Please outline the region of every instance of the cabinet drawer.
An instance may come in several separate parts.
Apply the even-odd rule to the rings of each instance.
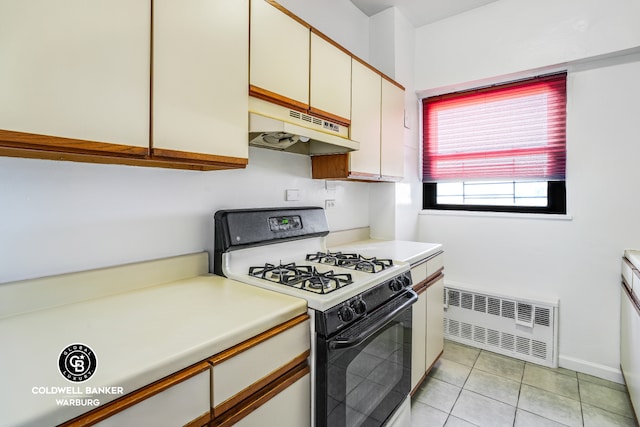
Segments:
[[[235,408],[229,416],[222,419],[214,419],[212,426],[227,427],[232,425],[238,427],[260,427],[267,426],[290,427],[300,427],[311,426],[311,413],[310,378],[309,367],[305,364],[299,366],[294,370],[259,394],[244,402],[240,406]]]
[[[212,380],[211,407],[213,408],[214,416],[218,416],[269,383],[307,358],[309,354],[310,342],[310,323],[308,315],[303,315],[292,320],[214,357],[209,361],[213,365],[211,370]]]
[[[441,252],[437,254],[412,266],[411,271],[412,279],[414,286],[421,283],[428,278],[432,276],[439,271],[444,267],[443,253]]]

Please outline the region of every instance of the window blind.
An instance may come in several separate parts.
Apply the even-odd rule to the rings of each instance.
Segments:
[[[453,180],[526,179],[565,180],[566,148],[566,73],[503,85],[423,99],[423,182],[431,182]]]

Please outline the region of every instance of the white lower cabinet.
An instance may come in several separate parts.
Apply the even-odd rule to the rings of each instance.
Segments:
[[[640,419],[640,309],[637,308],[625,289],[623,284],[621,291],[621,320],[620,355],[620,364],[637,419]]]
[[[204,425],[208,421],[210,412],[208,395],[210,378],[208,370],[179,383],[96,424],[101,427],[129,427],[150,426],[159,427],[164,426],[169,427],[184,426],[194,422],[193,426]],[[195,422],[202,417],[204,423]]]
[[[443,352],[444,342],[443,319],[444,315],[443,302],[444,291],[443,254],[441,252],[429,258],[420,261],[413,265],[411,269],[412,280],[414,284],[413,289],[418,293],[418,301],[413,305],[412,320],[412,362],[411,385],[412,394],[416,391],[430,370]]]

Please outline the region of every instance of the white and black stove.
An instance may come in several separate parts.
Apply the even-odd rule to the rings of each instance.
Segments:
[[[217,211],[215,217],[214,272],[238,281],[305,299],[310,310],[313,340],[311,362],[314,379],[314,426],[349,427],[361,425],[383,425],[408,394],[410,385],[411,306],[418,298],[411,288],[410,268],[407,263],[381,258],[372,258],[353,253],[331,252],[326,249],[325,237],[329,232],[324,209],[315,207],[231,210]],[[367,372],[376,372],[378,376],[369,382],[364,375],[357,386],[349,383]],[[355,396],[367,392],[380,397],[380,403],[375,396],[357,400]]]

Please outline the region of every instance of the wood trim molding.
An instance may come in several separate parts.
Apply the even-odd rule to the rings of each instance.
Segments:
[[[311,107],[309,109],[309,114],[328,120],[334,122],[343,126],[349,127],[351,124],[351,120],[334,114],[323,110]]]
[[[223,362],[277,335],[302,323],[310,319],[309,315],[305,313],[294,318],[286,322],[272,328],[255,337],[249,339],[208,359],[208,362],[214,366]]]
[[[302,25],[307,28],[310,29],[312,28],[311,25],[296,15],[294,14],[283,6],[273,0],[264,0],[268,3]]]
[[[207,411],[199,417],[184,425],[183,427],[203,427],[208,425],[212,418],[211,412]]]
[[[0,146],[10,148],[51,151],[92,155],[106,154],[113,157],[130,157],[143,158],[148,156],[149,152],[148,147],[141,147],[101,142],[38,134],[6,130],[0,130]]]
[[[440,269],[422,281],[417,284],[412,285],[413,290],[418,293],[421,293],[425,291],[430,287],[436,283],[442,278],[444,277],[444,267],[441,267]]]
[[[307,114],[310,106],[306,103],[301,102],[270,91],[259,87],[254,85],[249,85],[249,96],[253,96],[253,97],[267,101],[277,105],[296,110]]]
[[[71,427],[90,426],[102,421],[167,389],[191,378],[210,369],[210,365],[206,362],[200,362],[196,364],[177,372],[135,391],[95,409],[76,418],[62,424],[58,427]]]
[[[310,373],[310,368],[305,363],[295,368],[280,381],[272,386],[267,388],[261,393],[256,394],[253,398],[232,411],[226,417],[214,418],[211,424],[212,427],[227,427],[235,424],[265,404],[274,397],[299,380]]]
[[[622,284],[624,291],[629,299],[631,304],[635,309],[638,315],[640,316],[640,302],[630,290],[624,282]]]
[[[205,171],[231,169],[243,168],[246,166],[241,166],[230,164],[204,164],[182,161],[159,159],[128,157],[117,157],[106,155],[70,153],[55,151],[49,151],[37,149],[32,149],[5,147],[0,146],[0,156],[51,160],[62,161],[70,161],[99,164],[118,164],[130,166],[149,167],[156,167],[176,169],[181,169]]]
[[[310,350],[309,350],[296,357],[286,364],[262,378],[220,404],[212,409],[214,417],[220,416],[249,397],[253,395],[266,386],[281,377],[282,377],[297,366],[305,363],[310,354]],[[214,378],[215,376],[215,369],[214,371]]]
[[[216,155],[196,153],[174,150],[153,148],[151,151],[151,159],[155,159],[179,161],[186,161],[187,163],[196,164],[209,165],[207,166],[217,165],[229,168],[230,167],[245,168],[249,159],[243,158],[222,156]]]

